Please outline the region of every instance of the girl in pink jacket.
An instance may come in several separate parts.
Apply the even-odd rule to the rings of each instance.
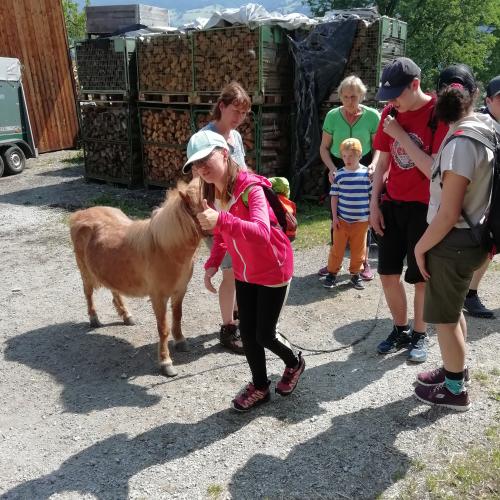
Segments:
[[[267,377],[265,347],[282,359],[286,366],[283,376],[276,386],[276,392],[284,396],[292,394],[306,365],[300,352],[297,356],[276,334],[276,325],[286,298],[293,271],[293,253],[289,240],[280,227],[274,214],[270,208],[262,187],[271,185],[267,179],[240,169],[230,156],[228,145],[222,136],[209,130],[202,130],[192,136],[187,147],[187,162],[183,170],[193,168],[202,180],[201,187],[205,210],[198,215],[201,228],[214,231],[214,244],[210,256],[205,265],[205,285],[209,291],[216,292],[211,280],[217,271],[226,251],[231,255],[236,283],[236,292],[240,321],[240,330],[244,349],[252,375],[252,381],[231,402],[235,410],[243,412],[270,400],[270,382]]]

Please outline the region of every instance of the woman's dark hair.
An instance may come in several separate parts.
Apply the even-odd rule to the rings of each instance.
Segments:
[[[249,111],[251,107],[251,100],[244,88],[236,81],[232,81],[223,88],[212,110],[211,119],[216,121],[221,119],[220,103],[224,103],[225,106],[233,105],[244,108],[245,110]]]
[[[446,68],[440,73],[437,86],[438,94],[438,98],[436,106],[436,117],[446,123],[455,122],[467,114],[473,106],[477,93],[477,85],[471,69],[466,64],[456,64]]]

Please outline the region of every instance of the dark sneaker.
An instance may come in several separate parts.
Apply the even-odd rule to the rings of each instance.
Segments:
[[[473,295],[475,296],[465,298],[463,309],[471,316],[482,318],[493,318],[494,314],[492,310],[487,309],[481,301],[478,295]]]
[[[370,281],[374,279],[374,274],[368,262],[366,262],[363,270],[360,274],[361,279],[364,281]]]
[[[399,333],[395,325],[393,329],[388,337],[377,346],[377,350],[379,354],[385,354],[393,352],[408,346],[411,342],[410,329],[404,331]]]
[[[353,287],[358,290],[362,290],[366,288],[365,287],[361,278],[359,274],[356,274],[351,276],[350,282]]]
[[[222,325],[220,331],[219,338],[220,336],[220,343],[225,347],[238,354],[244,354],[244,350],[242,342],[239,331],[237,326],[233,324],[226,325]]]
[[[427,361],[427,342],[428,344],[427,336],[422,334],[417,333],[413,333],[411,338],[411,342],[409,346],[408,361],[416,363],[421,363]]]
[[[318,274],[320,277],[325,277],[329,274],[327,266],[326,266],[319,269]]]
[[[256,389],[254,385],[250,383],[244,388],[242,392],[237,395],[232,401],[232,406],[236,411],[241,412],[245,412],[250,410],[253,408],[270,401],[270,396],[271,398],[269,387],[270,382],[268,380],[268,386],[264,389]]]
[[[452,409],[458,411],[468,411],[471,405],[468,394],[466,390],[462,391],[459,395],[454,394],[447,389],[443,383],[435,386],[428,386],[418,385],[415,389],[414,393],[415,397],[426,404],[433,406],[439,406]]]
[[[305,361],[302,357],[300,351],[298,355],[299,362],[297,368],[285,368],[283,375],[281,379],[276,385],[275,392],[283,396],[290,395],[295,389],[301,375],[304,371],[305,367]]]
[[[434,386],[445,383],[445,371],[443,367],[419,373],[417,376],[417,382],[424,386]],[[469,372],[468,367],[465,367],[464,372],[464,385],[469,387],[470,383],[470,376]]]
[[[330,273],[325,277],[325,278],[323,282],[323,287],[330,289],[332,289],[336,287],[337,285],[336,277],[334,274]]]

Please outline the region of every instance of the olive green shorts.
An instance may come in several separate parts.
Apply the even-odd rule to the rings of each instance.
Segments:
[[[460,232],[468,230],[459,230],[447,237],[430,250],[426,256],[426,266],[431,278],[426,283],[424,305],[424,321],[435,324],[457,323],[460,316],[473,273],[482,265],[487,257],[487,252],[475,243],[470,243],[467,238],[462,237],[467,234]]]

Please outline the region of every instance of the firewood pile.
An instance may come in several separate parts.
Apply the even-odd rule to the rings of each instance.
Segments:
[[[187,35],[161,35],[148,37],[140,41],[138,46],[139,64],[139,88],[141,92],[189,93],[192,89],[192,65],[191,38]]]
[[[317,164],[313,165],[305,171],[304,170],[303,177],[302,192],[309,196],[318,197],[324,195],[324,182],[325,168],[322,163],[318,162]]]
[[[90,141],[84,141],[85,161],[85,175],[90,178],[103,179],[125,180],[130,178],[130,173],[131,154],[129,144],[125,143],[121,144],[117,143]]]
[[[166,145],[183,145],[187,143],[192,134],[191,125],[191,114],[189,109],[180,109],[168,107],[169,108],[142,108],[140,112],[141,116],[142,134],[142,138],[143,142],[149,142],[160,143]]]
[[[115,51],[114,41],[110,39],[99,39],[97,40],[88,40],[76,43],[76,56],[78,76],[78,80],[82,91],[127,91],[127,62],[124,51]]]
[[[284,175],[287,171],[289,167],[290,155],[290,133],[289,112],[287,113],[286,108],[274,111],[263,111],[261,115],[260,136],[260,144],[258,150],[260,157],[260,173],[267,176],[277,176]]]
[[[129,110],[127,105],[116,103],[86,103],[80,103],[82,136],[86,139],[93,139],[109,141],[127,141],[129,134]]]
[[[151,185],[166,186],[174,184],[182,175],[182,167],[187,160],[185,147],[174,147],[160,146],[149,144],[143,144],[143,159],[146,182]]]

